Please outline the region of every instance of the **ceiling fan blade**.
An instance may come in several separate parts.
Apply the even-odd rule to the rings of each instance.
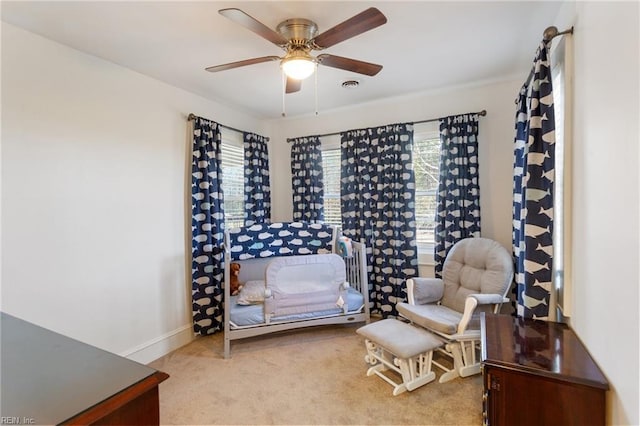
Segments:
[[[370,76],[375,76],[384,67],[381,65],[375,64],[348,58],[327,54],[322,54],[317,57],[318,62],[322,65],[349,71]]]
[[[211,72],[217,72],[249,65],[257,64],[271,61],[280,60],[281,58],[277,56],[267,56],[245,60],[230,63],[208,67],[204,70]]]
[[[281,47],[285,46],[287,42],[281,35],[241,10],[236,8],[219,9],[220,14],[255,33],[267,40]]]
[[[288,93],[286,94],[297,92],[301,90],[301,80],[298,80],[288,77],[286,82],[286,86],[285,93]]]
[[[321,48],[327,48],[348,39],[375,28],[386,23],[388,19],[378,9],[372,7],[335,26],[314,38],[314,43]]]

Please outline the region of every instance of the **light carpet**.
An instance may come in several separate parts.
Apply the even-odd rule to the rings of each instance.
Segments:
[[[196,425],[200,424],[365,425],[478,425],[482,423],[481,376],[459,378],[443,385],[435,381],[413,391],[393,397],[391,386],[376,376],[366,377],[368,365],[364,360],[366,352],[363,338],[354,331],[361,325],[318,327],[241,340],[232,343],[231,359],[223,359],[223,333],[198,338],[193,342],[151,363],[151,367],[168,373],[171,377],[160,385],[160,419],[162,424]],[[434,368],[439,377],[440,371]]]

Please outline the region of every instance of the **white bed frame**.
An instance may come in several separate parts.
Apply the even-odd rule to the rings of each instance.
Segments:
[[[230,275],[230,263],[239,261],[233,260],[227,243],[225,247],[224,320],[224,358],[230,358],[231,341],[246,338],[306,327],[337,324],[342,324],[362,322],[369,323],[370,319],[369,302],[369,289],[367,275],[366,248],[364,244],[353,242],[353,256],[345,259],[347,280],[352,288],[360,292],[364,298],[364,305],[359,312],[351,312],[328,315],[315,318],[283,321],[276,321],[272,320],[268,323],[245,326],[232,326],[230,320],[230,306],[231,300],[229,279]]]

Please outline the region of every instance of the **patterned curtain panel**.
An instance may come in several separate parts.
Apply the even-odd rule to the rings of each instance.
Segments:
[[[267,138],[251,133],[243,132],[244,150],[244,199],[245,203],[244,220],[245,226],[250,226],[257,223],[269,223],[271,216],[271,208],[270,185],[269,164],[267,142]]]
[[[548,319],[552,286],[553,252],[553,201],[555,169],[555,127],[551,72],[548,54],[550,42],[542,41],[536,52],[531,81],[526,83],[519,93],[516,117],[516,132],[514,154],[513,244],[515,268],[517,315],[522,317]]]
[[[221,187],[221,141],[220,126],[216,123],[196,116],[194,123],[192,153],[192,192],[191,196],[192,214],[192,299],[194,332],[204,335],[211,334],[223,328],[223,258],[224,254],[222,246],[224,238],[223,225],[224,216],[223,205],[223,195]]]
[[[293,221],[306,221],[312,223],[320,222],[324,220],[324,209],[323,205],[324,199],[322,159],[321,142],[319,137],[314,136],[310,137],[304,137],[291,140],[291,161],[292,183],[293,205]]]
[[[406,279],[417,276],[417,258],[415,212],[415,186],[412,160],[413,128],[412,124],[397,124],[383,127],[349,131],[341,134],[341,192],[343,233],[356,241],[364,241],[367,247],[369,282],[372,287],[370,297],[372,312],[381,313],[383,317],[397,316],[396,304],[406,300]]]
[[[480,236],[480,202],[478,168],[478,114],[464,114],[440,119],[440,128],[441,150],[439,184],[436,200],[437,205],[434,255],[435,265],[435,277],[441,277],[443,263],[450,248],[458,241],[465,238]]]

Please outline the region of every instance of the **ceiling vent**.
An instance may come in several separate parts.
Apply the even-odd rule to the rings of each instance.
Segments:
[[[360,84],[360,81],[356,79],[350,79],[342,81],[341,86],[346,89],[353,89],[357,88]]]

